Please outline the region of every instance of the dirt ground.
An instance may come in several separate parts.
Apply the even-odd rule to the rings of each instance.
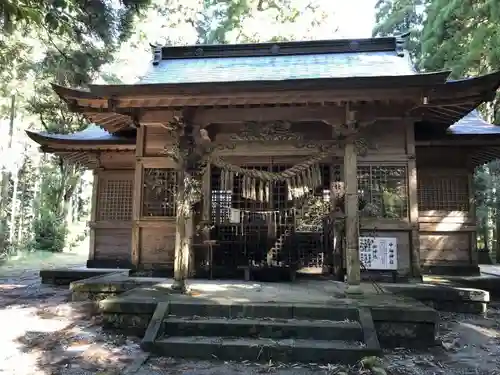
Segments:
[[[0,374],[11,375],[197,375],[265,374],[296,375],[342,374],[343,369],[333,364],[328,366],[290,364],[284,365],[271,363],[258,365],[249,362],[239,363],[225,363],[190,361],[148,357],[139,347],[139,340],[111,334],[101,331],[98,318],[90,318],[90,304],[68,302],[69,294],[67,287],[56,287],[41,285],[38,276],[39,269],[45,267],[78,266],[84,264],[86,254],[59,254],[51,257],[29,259],[0,266]],[[500,375],[500,304],[493,304],[485,317],[453,314],[443,314],[440,330],[442,345],[424,353],[401,350],[388,351],[384,359],[388,374],[403,375],[437,374],[442,375]]]

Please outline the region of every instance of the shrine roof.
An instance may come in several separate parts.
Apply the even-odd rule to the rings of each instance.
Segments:
[[[101,146],[124,145],[135,145],[135,135],[132,136],[128,135],[112,134],[95,124],[91,124],[83,130],[69,134],[63,134],[43,132],[27,131],[26,132],[30,139],[43,146],[49,145],[78,145]]]
[[[90,121],[112,133],[133,128],[140,124],[145,112],[161,109],[177,111],[187,107],[211,108],[272,106],[341,104],[347,102],[392,102],[396,108],[402,102],[413,103],[407,115],[438,126],[442,133],[452,125],[450,132],[460,134],[479,131],[486,132],[486,126],[473,127],[471,117],[461,122],[462,118],[486,101],[492,100],[500,83],[500,71],[476,77],[453,81],[449,79],[449,71],[419,73],[413,68],[409,56],[403,49],[405,36],[394,37],[228,45],[199,45],[175,47],[153,47],[153,62],[147,74],[136,84],[91,85],[85,90],[69,88],[53,85],[55,92],[68,103],[70,110],[81,113]]]
[[[199,45],[179,47],[156,47],[152,66],[138,84],[163,84],[258,81],[278,81],[304,79],[362,77],[415,75],[409,56],[402,49],[403,38],[346,39],[315,41],[229,45]]]
[[[452,134],[459,135],[470,135],[493,134],[500,135],[500,126],[488,123],[481,116],[477,110],[473,110],[468,114],[448,128],[448,132]]]

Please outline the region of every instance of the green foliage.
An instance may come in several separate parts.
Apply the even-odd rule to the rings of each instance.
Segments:
[[[51,83],[72,87],[85,87],[99,78],[103,66],[112,62],[115,54],[119,48],[132,34],[135,23],[149,7],[151,0],[49,0],[0,0],[0,27],[2,31],[0,38],[0,95],[10,95],[16,92],[18,118],[16,118],[16,127],[20,125],[22,116],[34,119],[32,127],[50,132],[69,133],[83,129],[87,124],[81,115],[72,113],[52,90]],[[17,217],[10,218],[9,227],[16,226],[16,239],[35,249],[54,251],[61,251],[66,244],[67,222],[75,217],[73,206],[81,207],[83,203],[76,200],[75,193],[81,185],[82,169],[69,164],[59,157],[45,157],[46,164],[41,167],[26,157],[19,173],[19,189],[16,196],[10,195],[8,199],[17,204]],[[0,107],[0,117],[8,117],[9,106]],[[11,204],[2,204],[10,212]],[[108,74],[107,80],[115,79],[112,74]],[[27,231],[33,235],[23,237]],[[16,133],[23,133],[21,128]],[[29,206],[24,202],[32,202]]]
[[[319,6],[313,1],[304,2],[291,0],[225,0],[221,1],[215,0],[203,0],[203,8],[198,14],[197,20],[193,22],[197,30],[199,43],[204,44],[249,43],[255,42],[282,41],[293,39],[294,28],[300,27],[300,39],[307,38],[307,33],[310,29],[318,26],[328,18],[328,14],[322,12]],[[264,38],[258,25],[268,24],[266,30],[267,34]],[[269,33],[275,26],[277,30],[275,35]],[[260,22],[255,23],[256,19]]]
[[[415,57],[419,69],[425,71],[451,70],[451,78],[469,77],[500,70],[500,2],[495,0],[425,0],[379,0],[377,4],[377,24],[373,35],[391,35],[406,31],[412,31],[409,46],[411,55]],[[475,202],[478,225],[478,244],[479,248],[496,249],[499,256],[500,254],[500,161],[494,161],[477,169],[474,178]],[[482,114],[490,121],[500,125],[500,101],[497,97],[492,103],[481,108]],[[416,11],[419,6],[423,12]]]
[[[129,38],[132,28],[134,15],[147,8],[150,4],[150,0],[121,0],[115,6],[112,1],[100,0],[87,1],[79,0],[3,0],[0,4],[0,13],[2,20],[0,24],[6,33],[21,28],[44,28],[59,36],[75,36],[77,44],[88,37],[95,37],[110,42],[113,36],[121,42]]]
[[[417,64],[420,59],[420,42],[422,30],[422,24],[428,0],[378,0],[376,4],[376,24],[373,30],[373,36],[394,36],[406,33],[410,33],[406,47],[410,53],[413,61]]]
[[[62,252],[65,248],[68,231],[64,218],[60,217],[55,213],[44,208],[41,209],[40,215],[34,222],[33,230],[34,234],[33,242],[31,248],[38,251],[38,250],[54,252]]]
[[[421,67],[425,70],[448,69],[452,70],[452,77],[456,78],[486,73],[500,68],[500,17],[500,5],[499,1],[481,0],[473,1],[443,0],[435,0],[429,5],[427,19],[424,25],[424,31],[422,37],[422,62]]]

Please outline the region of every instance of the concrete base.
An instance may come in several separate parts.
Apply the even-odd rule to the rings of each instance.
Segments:
[[[459,277],[455,276],[431,276],[429,275],[424,277],[425,284],[442,285],[454,288],[471,288],[488,292],[491,298],[500,298],[500,277],[497,275],[483,273],[481,276],[466,276]]]
[[[178,355],[181,346],[193,356],[204,358],[201,353],[211,353],[220,358],[230,359],[250,357],[254,354],[253,349],[242,349],[246,344],[249,348],[259,344],[262,348],[262,359],[277,358],[284,361],[289,352],[298,355],[287,343],[291,338],[302,340],[300,345],[317,348],[326,361],[340,360],[342,356],[348,361],[377,352],[373,346],[367,349],[366,342],[375,340],[385,346],[428,347],[434,345],[438,319],[438,314],[434,309],[412,299],[386,291],[382,293],[377,292],[372,284],[360,284],[362,295],[351,296],[346,294],[346,285],[338,282],[302,280],[292,283],[269,283],[206,281],[197,282],[193,280],[189,283],[190,293],[183,295],[171,292],[171,280],[156,279],[156,284],[132,289],[121,294],[101,300],[98,305],[107,326],[115,328],[127,333],[145,336],[144,346],[165,355]],[[117,276],[101,277],[103,290],[110,290],[110,285],[118,283]],[[212,347],[208,344],[224,342],[235,335],[244,341],[231,341],[224,349]],[[348,340],[350,344],[334,342],[324,348],[320,345],[327,337]],[[86,284],[92,284],[95,294],[97,278],[81,282],[80,294]],[[269,339],[281,341],[279,350],[269,346]],[[320,361],[315,356],[311,353],[309,361]],[[199,340],[192,339],[193,335],[205,337]],[[151,283],[154,279],[142,278],[146,282]],[[346,346],[351,354],[342,352]],[[362,334],[363,340],[353,340]],[[359,325],[346,324],[352,321]],[[160,308],[168,312],[157,312]],[[256,342],[257,338],[265,340]]]
[[[422,273],[426,275],[443,276],[479,276],[481,272],[478,265],[467,265],[463,266],[459,265],[454,265],[450,266],[446,265],[422,265],[421,267]]]
[[[488,303],[490,302],[490,295],[487,291],[478,289],[466,288],[455,286],[445,285],[437,284],[389,284],[385,285],[385,289],[397,295],[402,295],[413,298],[440,311],[447,311],[461,313],[482,313],[486,312]]]
[[[347,287],[344,292],[346,296],[354,296],[352,297],[358,296],[362,296],[363,294],[363,290],[360,285],[347,285]]]
[[[127,270],[71,282],[73,300],[94,300],[106,327],[117,329],[125,333],[143,337],[143,348],[161,355],[232,360],[243,359],[258,361],[352,362],[368,355],[379,355],[381,347],[427,348],[434,345],[438,326],[438,309],[466,312],[483,312],[490,295],[485,291],[448,285],[418,284],[382,284],[362,283],[354,288],[354,295],[346,284],[329,280],[298,280],[292,283],[265,283],[234,281],[188,280],[189,294],[179,294],[172,290],[173,280],[148,277],[130,277]]]
[[[119,260],[121,259],[115,260],[105,259],[101,260],[97,259],[92,259],[94,260],[87,260],[87,265],[86,263],[87,268],[106,269],[133,269],[134,265],[128,260]]]
[[[68,285],[72,282],[85,279],[91,278],[91,277],[107,275],[117,273],[125,275],[129,274],[130,269],[119,269],[113,268],[109,269],[105,268],[95,269],[80,267],[73,268],[67,268],[45,269],[40,270],[39,275],[42,280],[42,284],[64,285]]]

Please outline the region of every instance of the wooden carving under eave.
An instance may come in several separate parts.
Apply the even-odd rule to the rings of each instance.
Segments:
[[[242,131],[236,133],[232,133],[228,136],[231,141],[296,141],[304,139],[303,135],[295,132],[291,132],[291,123],[287,121],[274,121],[270,122],[246,122]]]

